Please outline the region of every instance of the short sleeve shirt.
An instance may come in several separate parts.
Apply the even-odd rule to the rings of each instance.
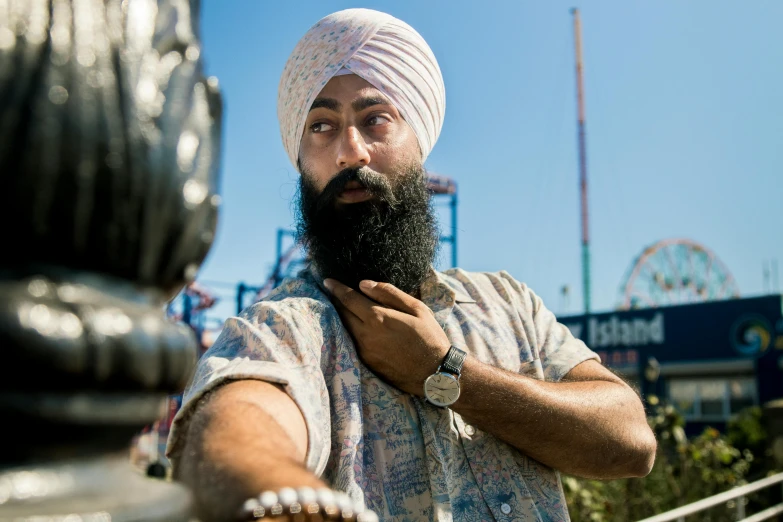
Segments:
[[[359,360],[354,344],[324,288],[307,269],[294,278],[288,279],[266,298],[243,311],[238,317],[227,320],[219,338],[200,361],[172,427],[167,453],[175,464],[193,405],[207,392],[230,380],[257,379],[282,385],[301,410],[308,430],[307,467],[336,489],[342,491],[378,514],[381,521],[436,521],[441,522],[526,521],[559,522],[570,520],[558,473],[488,433],[466,423],[458,414],[396,389],[378,378]],[[430,308],[452,344],[482,362],[535,379],[557,382],[582,361],[599,358],[558,321],[535,293],[506,273],[474,273],[454,269],[444,272],[433,271],[420,288],[421,300]]]

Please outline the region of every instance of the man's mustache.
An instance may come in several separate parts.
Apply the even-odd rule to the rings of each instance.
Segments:
[[[379,200],[384,202],[393,208],[397,206],[399,202],[397,197],[394,195],[392,187],[387,178],[381,174],[374,171],[368,167],[361,167],[359,168],[348,168],[341,171],[329,182],[318,197],[316,204],[316,212],[320,213],[325,207],[333,205],[337,197],[346,190],[346,186],[350,181],[355,181]]]

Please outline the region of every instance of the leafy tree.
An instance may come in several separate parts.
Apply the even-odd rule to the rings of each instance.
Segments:
[[[572,520],[576,522],[630,522],[640,520],[705,498],[760,478],[773,471],[767,468],[771,459],[754,459],[754,455],[765,455],[766,435],[761,425],[761,408],[752,408],[743,412],[728,424],[726,436],[711,427],[690,440],[685,436],[683,417],[670,405],[661,404],[656,397],[650,397],[651,413],[648,420],[658,440],[658,451],[655,464],[650,474],[645,478],[608,481],[586,480],[563,475],[563,483]],[[733,522],[736,518],[736,506],[733,501],[687,518],[688,522]],[[751,513],[762,506],[769,506],[759,497],[752,497],[747,513]]]

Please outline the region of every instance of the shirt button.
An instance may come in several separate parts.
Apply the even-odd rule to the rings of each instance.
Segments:
[[[474,435],[476,430],[475,429],[472,425],[466,425],[464,429],[465,433],[469,436],[473,436]]]
[[[500,508],[502,512],[502,513],[508,515],[510,512],[511,514],[512,509],[510,505],[506,503],[502,503]]]

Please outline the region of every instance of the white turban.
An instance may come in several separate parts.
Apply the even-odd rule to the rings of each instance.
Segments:
[[[286,64],[279,84],[277,109],[283,143],[293,165],[297,165],[301,140],[309,110],[316,97],[332,77],[347,70],[365,80],[386,95],[415,133],[425,161],[435,144],[442,128],[445,112],[445,89],[440,69],[433,53],[425,41],[412,27],[388,14],[368,9],[347,9],[327,16],[314,25],[297,44]]]

